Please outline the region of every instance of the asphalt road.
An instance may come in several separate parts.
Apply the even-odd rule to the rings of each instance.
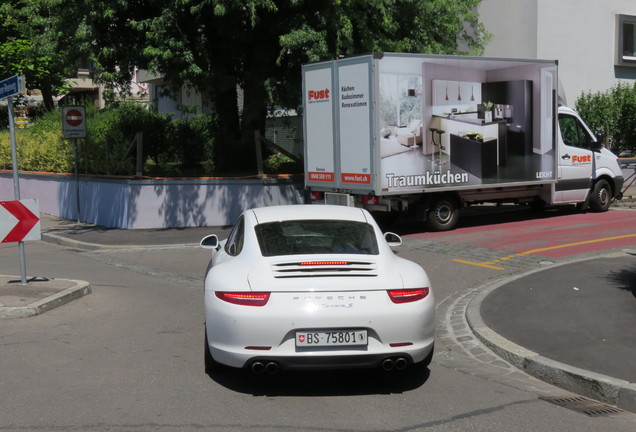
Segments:
[[[613,257],[602,257],[547,269],[530,277],[518,279],[488,296],[481,305],[481,312],[487,325],[501,335],[526,348],[569,365],[636,383],[636,332],[634,328],[636,313],[636,249],[630,253]]]
[[[208,377],[203,370],[203,333],[202,280],[208,256],[206,251],[195,247],[138,248],[89,251],[41,242],[26,244],[27,267],[29,275],[90,280],[92,294],[38,317],[0,321],[0,431],[198,431],[282,431],[488,431],[521,430],[544,431],[634,431],[636,416],[628,413],[606,417],[592,417],[539,400],[540,396],[568,393],[531,378],[486,353],[478,342],[468,349],[440,344],[428,374],[385,374],[378,371],[297,373],[265,377],[225,372]],[[439,243],[435,248],[430,240],[408,237],[399,254],[419,262],[429,271],[438,303],[438,320],[458,328],[462,326],[453,315],[455,302],[461,302],[464,293],[489,281],[536,266],[543,257],[525,256],[504,271],[452,261],[455,257],[491,259],[495,252],[465,244]],[[2,244],[0,254],[2,273],[19,274],[16,247]]]

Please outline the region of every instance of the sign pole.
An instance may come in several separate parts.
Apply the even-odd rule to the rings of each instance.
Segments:
[[[14,121],[13,110],[13,101],[10,96],[8,99],[8,115],[10,134],[12,157],[13,178],[14,182],[14,194],[16,200],[20,200],[20,192],[18,175],[17,152]]]
[[[20,200],[20,192],[18,172],[17,151],[14,122],[13,111],[13,101],[12,97],[8,97],[8,115],[10,134],[12,157],[14,192],[15,200]],[[21,276],[21,285],[27,285],[26,272],[26,264],[24,242],[19,240],[18,244],[20,272]]]
[[[80,223],[80,199],[79,176],[78,161],[77,138],[85,139],[87,135],[86,118],[86,111],[84,106],[64,106],[62,109],[62,127],[63,137],[72,140],[72,144],[75,162],[75,180],[76,188],[77,222]]]
[[[77,143],[77,139],[73,138],[72,141],[72,145],[74,156],[75,181],[76,201],[77,222],[80,223],[80,196],[78,166],[78,158]]]

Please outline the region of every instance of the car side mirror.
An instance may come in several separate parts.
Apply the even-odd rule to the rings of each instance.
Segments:
[[[210,234],[212,235],[205,236],[200,242],[200,246],[205,249],[218,249],[219,247],[219,240],[217,235],[215,234]]]
[[[384,233],[384,237],[390,247],[397,247],[402,245],[402,241],[401,237],[397,234],[390,232]]]

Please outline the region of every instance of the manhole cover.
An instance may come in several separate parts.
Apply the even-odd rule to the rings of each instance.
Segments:
[[[592,417],[606,416],[625,413],[625,411],[615,407],[593,400],[577,396],[572,397],[540,397],[539,399],[549,402],[553,404],[585,414]]]

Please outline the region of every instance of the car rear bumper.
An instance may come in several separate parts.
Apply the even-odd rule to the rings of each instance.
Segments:
[[[424,361],[434,351],[434,340],[425,347],[409,350],[399,349],[378,353],[353,354],[331,353],[311,353],[311,355],[269,355],[264,353],[257,355],[245,355],[247,353],[225,352],[212,348],[211,351],[215,360],[232,367],[250,369],[259,363],[264,366],[272,363],[276,363],[276,369],[289,370],[320,370],[339,369],[368,368],[401,369],[400,365],[408,366]]]
[[[233,367],[242,368],[257,360],[277,361],[282,368],[300,368],[375,367],[386,358],[403,356],[410,363],[419,363],[431,352],[435,336],[435,303],[432,293],[422,300],[403,304],[393,304],[385,290],[361,292],[316,293],[288,293],[273,295],[265,307],[256,307],[231,305],[214,298],[210,292],[206,292],[206,327],[210,352],[217,362]],[[367,330],[367,345],[355,347],[315,347],[309,348],[296,346],[296,331],[317,330]]]
[[[252,358],[245,364],[244,368],[251,368],[255,363],[259,362],[265,365],[274,362],[283,370],[318,370],[341,369],[376,368],[394,368],[401,358],[405,361],[404,366],[412,365],[420,362],[415,362],[410,354],[402,352],[396,352],[389,354],[350,355],[332,357],[269,357],[265,356]],[[428,349],[424,358],[433,350],[433,345]],[[387,365],[386,360],[390,360],[393,364]]]

